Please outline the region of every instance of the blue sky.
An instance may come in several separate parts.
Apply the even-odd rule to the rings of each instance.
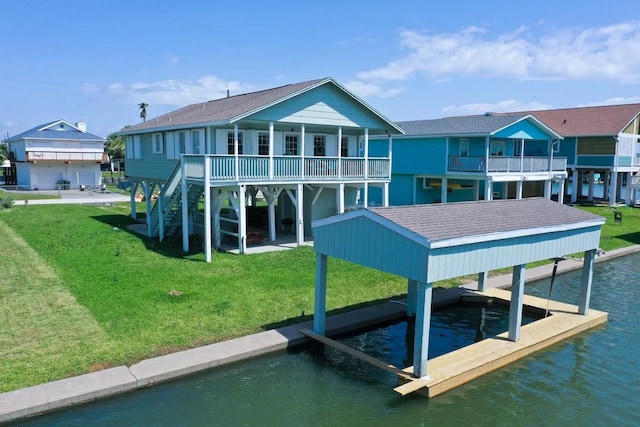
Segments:
[[[89,132],[105,137],[126,125],[139,123],[138,104],[146,101],[150,118],[191,103],[224,97],[227,90],[236,94],[329,76],[335,78],[390,119],[398,121],[477,113],[640,102],[640,21],[637,0],[595,1],[450,1],[442,2],[398,0],[392,1],[236,1],[38,0],[0,0],[0,139],[51,120],[86,121]]]

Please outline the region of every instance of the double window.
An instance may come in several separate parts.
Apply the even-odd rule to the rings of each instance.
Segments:
[[[503,156],[505,155],[505,151],[506,145],[505,141],[491,141],[490,148],[490,155],[493,156]]]
[[[235,132],[231,131],[227,133],[227,138],[228,154],[232,155],[235,154]],[[243,153],[243,132],[238,132],[238,153],[236,154],[242,155]]]

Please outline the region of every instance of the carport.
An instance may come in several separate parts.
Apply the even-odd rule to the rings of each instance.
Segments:
[[[516,342],[520,340],[527,263],[561,257],[572,254],[584,254],[580,295],[576,302],[578,315],[588,315],[593,268],[604,218],[587,212],[542,198],[472,202],[361,209],[313,222],[314,245],[316,257],[314,332],[319,335],[325,334],[327,267],[327,260],[330,256],[407,278],[407,315],[415,318],[415,333],[412,374],[414,378],[429,379],[427,363],[433,282],[473,274],[479,274],[480,291],[484,291],[483,285],[486,272],[503,268],[513,268],[510,296],[508,342]]]

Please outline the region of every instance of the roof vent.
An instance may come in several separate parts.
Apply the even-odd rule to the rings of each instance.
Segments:
[[[75,127],[79,129],[81,131],[86,133],[87,127],[85,122],[76,122]]]
[[[563,120],[562,124],[566,124],[567,120],[568,119],[563,119]]]
[[[485,112],[484,115],[485,116],[493,116],[493,113],[489,112]]]
[[[167,119],[168,122],[171,122],[172,118],[169,116]]]

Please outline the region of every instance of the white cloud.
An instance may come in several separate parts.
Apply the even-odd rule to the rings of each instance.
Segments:
[[[390,98],[404,91],[402,88],[394,88],[386,89],[380,85],[377,85],[373,83],[369,83],[361,81],[352,81],[344,84],[344,86],[357,95],[362,98],[373,97],[386,98]]]
[[[530,29],[521,26],[512,32],[491,36],[482,28],[470,27],[455,33],[432,34],[410,30],[400,32],[401,44],[406,51],[405,55],[379,68],[359,73],[358,78],[365,81],[386,81],[405,80],[417,74],[424,74],[433,78],[444,79],[454,76],[473,77],[495,77],[519,80],[592,80],[603,79],[626,83],[640,83],[640,20],[600,27],[558,31],[535,37]]]
[[[178,63],[179,62],[179,58],[176,56],[172,54],[167,54],[166,56],[166,60],[168,64],[174,65]]]
[[[454,105],[445,107],[441,110],[447,115],[462,115],[483,114],[487,112],[508,112],[527,111],[549,109],[553,107],[550,105],[537,102],[521,102],[514,100],[504,100],[496,103],[477,103],[465,104],[457,106]]]
[[[608,105],[616,105],[623,104],[640,103],[640,96],[635,96],[631,97],[614,97],[608,98],[602,101],[591,102],[583,105],[579,105],[579,107],[595,106]]]
[[[87,83],[83,85],[84,89],[89,92],[103,92],[125,98],[129,102],[145,102],[152,105],[180,106],[225,97],[228,89],[233,94],[243,93],[251,89],[252,86],[235,81],[224,81],[216,76],[206,75],[194,80],[179,80],[171,79],[153,82],[143,82],[125,83],[117,82],[101,85]]]

